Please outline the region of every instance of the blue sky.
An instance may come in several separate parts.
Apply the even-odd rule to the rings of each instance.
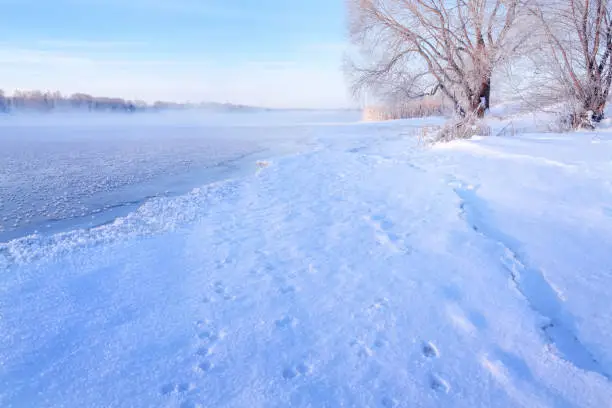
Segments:
[[[59,90],[64,93],[87,92],[98,95],[153,100],[206,100],[278,107],[342,107],[350,105],[341,68],[346,41],[344,7],[344,0],[0,0],[0,89],[10,92],[16,89],[32,89]]]

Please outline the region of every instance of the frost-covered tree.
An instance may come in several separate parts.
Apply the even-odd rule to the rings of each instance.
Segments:
[[[590,126],[604,118],[604,111],[612,82],[612,11],[611,2],[607,0],[539,0],[532,12],[540,20],[550,53],[548,68],[551,80],[551,87],[556,89],[557,93],[571,100],[573,111],[571,120],[573,127]]]
[[[352,59],[347,70],[355,92],[365,91],[384,99],[412,99],[441,91],[455,106],[458,113],[463,117],[472,113],[482,117],[490,105],[493,72],[503,60],[517,51],[527,32],[516,29],[522,13],[528,14],[523,0],[348,0],[351,39],[360,51],[358,57]]]

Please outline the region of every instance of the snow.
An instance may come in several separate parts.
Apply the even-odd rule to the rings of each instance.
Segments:
[[[606,407],[612,400],[612,316],[609,305],[612,280],[612,132],[562,134],[536,133],[455,142],[430,148],[418,145],[421,129],[442,124],[439,118],[365,124],[336,121],[299,126],[309,136],[303,148],[286,155],[272,155],[264,162],[253,159],[248,174],[195,188],[184,195],[151,198],[130,214],[98,227],[16,238],[0,246],[0,407],[95,407],[416,407]]]

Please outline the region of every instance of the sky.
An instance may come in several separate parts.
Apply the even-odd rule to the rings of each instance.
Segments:
[[[342,63],[347,41],[343,0],[0,0],[0,88],[10,93],[17,89],[58,90],[64,94],[84,92],[99,96],[112,96],[149,101],[204,101],[227,102],[281,108],[343,108],[351,105],[342,71]]]

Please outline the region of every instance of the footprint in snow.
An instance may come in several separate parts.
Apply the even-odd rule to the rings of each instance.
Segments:
[[[282,374],[283,376],[283,378],[288,379],[286,380],[292,379],[298,376],[298,374],[297,370],[293,367],[289,367],[284,369]]]
[[[194,369],[197,372],[202,374],[211,371],[214,366],[213,363],[207,360],[206,360],[197,365]]]
[[[236,296],[230,293],[225,285],[222,281],[216,281],[213,285],[213,291],[217,296],[213,295],[212,297],[208,296],[204,296],[203,303],[215,303],[218,299],[222,299],[227,301],[236,300],[237,298]],[[217,299],[214,298],[217,297]]]
[[[275,324],[277,328],[281,329],[292,328],[296,326],[297,324],[297,319],[294,318],[290,316],[286,316],[281,319],[277,320],[276,320]]]
[[[399,235],[392,231],[395,227],[395,224],[383,215],[376,214],[368,217],[364,217],[370,224],[374,231],[374,235],[377,243],[387,246],[396,252],[409,253],[410,249],[400,237]]]
[[[295,366],[291,366],[284,369],[282,373],[283,378],[290,380],[295,378],[299,376],[306,376],[312,372],[312,366],[306,363],[302,362]]]
[[[440,354],[438,349],[437,348],[433,343],[429,342],[426,342],[422,344],[422,353],[425,357],[430,358],[435,358],[439,357]]]
[[[201,373],[205,373],[209,371],[213,368],[213,363],[209,360],[214,353],[215,347],[219,341],[226,337],[226,333],[224,329],[216,331],[210,329],[201,331],[197,336],[197,348],[194,353],[197,360],[201,362],[194,367],[194,371]],[[208,322],[202,321],[204,322],[198,322],[198,327],[201,329],[207,326]]]
[[[176,386],[175,384],[166,384],[161,387],[160,392],[163,395],[168,395],[175,392]]]
[[[205,343],[210,344],[214,344],[224,337],[225,337],[225,332],[223,331],[217,332],[206,330],[204,330],[197,335],[198,339]]]
[[[301,363],[297,365],[296,369],[300,375],[306,375],[310,373],[312,369],[313,368],[309,365],[305,363]]]
[[[446,380],[439,376],[433,373],[430,377],[429,382],[430,388],[435,391],[441,393],[448,393],[450,390],[450,386]]]
[[[296,287],[291,285],[290,285],[282,287],[280,290],[279,290],[281,294],[285,294],[286,295],[294,293],[297,291]]]
[[[185,393],[189,391],[195,387],[191,384],[187,383],[169,383],[162,386],[160,391],[162,395],[177,394]]]
[[[378,224],[381,230],[386,231],[391,230],[394,226],[394,224],[385,217],[386,216],[380,215],[372,215],[371,220]]]
[[[383,407],[388,408],[394,408],[398,406],[398,402],[396,399],[388,397],[384,397],[381,401]]]
[[[203,357],[207,357],[213,354],[214,348],[212,347],[205,346],[199,348],[196,353],[199,356]]]

